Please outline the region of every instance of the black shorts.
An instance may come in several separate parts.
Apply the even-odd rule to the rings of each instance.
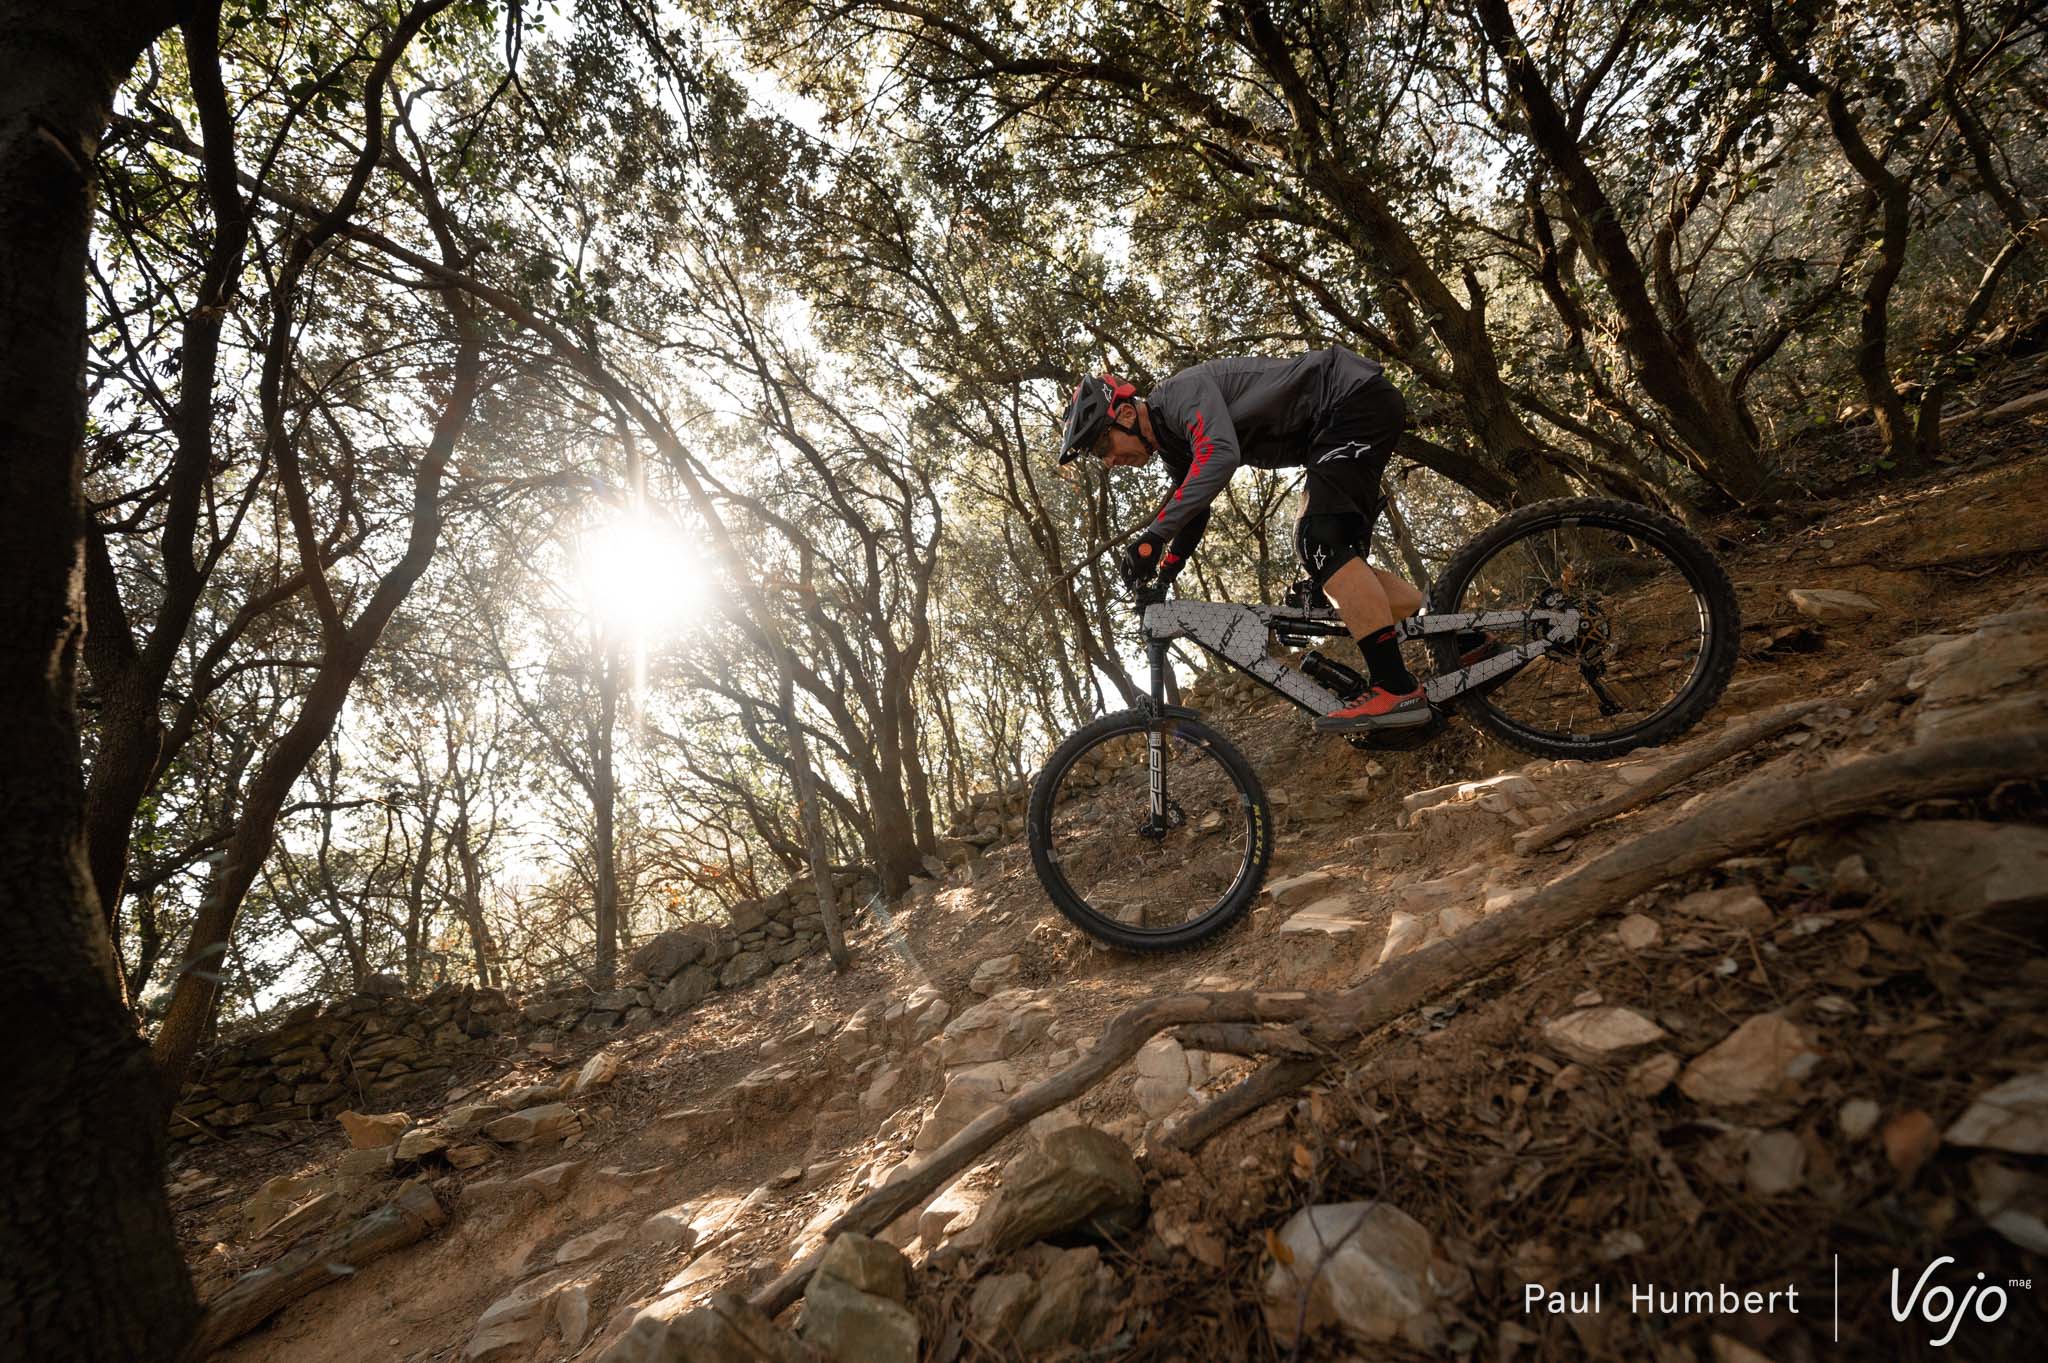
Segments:
[[[1380,486],[1384,471],[1406,424],[1407,406],[1396,388],[1383,378],[1376,378],[1357,391],[1311,437],[1303,507],[1296,526],[1295,545],[1302,567],[1319,586],[1353,557],[1365,558],[1382,500]]]

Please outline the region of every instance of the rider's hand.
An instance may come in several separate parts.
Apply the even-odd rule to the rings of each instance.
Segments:
[[[1149,530],[1126,547],[1120,566],[1121,574],[1126,585],[1133,588],[1152,579],[1158,571],[1164,556],[1165,541]]]

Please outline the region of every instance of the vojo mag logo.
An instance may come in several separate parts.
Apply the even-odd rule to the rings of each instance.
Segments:
[[[1916,1319],[1934,1331],[1927,1342],[1936,1348],[1948,1345],[1967,1318],[1989,1325],[2002,1318],[2009,1305],[2005,1286],[2031,1290],[2032,1279],[2011,1279],[2005,1284],[1987,1283],[1984,1271],[1975,1272],[1973,1281],[1967,1284],[1961,1297],[1946,1283],[1930,1281],[1938,1271],[1955,1262],[1954,1257],[1945,1255],[1928,1264],[1902,1299],[1903,1271],[1894,1267],[1890,1287],[1890,1310],[1895,1321],[1903,1323]]]

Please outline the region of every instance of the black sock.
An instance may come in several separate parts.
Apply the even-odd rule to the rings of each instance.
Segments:
[[[1367,665],[1372,683],[1390,692],[1405,694],[1416,689],[1418,683],[1404,665],[1394,628],[1389,626],[1358,642],[1358,646]]]

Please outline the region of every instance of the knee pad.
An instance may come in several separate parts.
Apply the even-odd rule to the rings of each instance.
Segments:
[[[1306,515],[1297,522],[1295,532],[1295,547],[1300,564],[1319,590],[1334,572],[1352,559],[1365,557],[1364,547],[1360,542],[1361,517],[1353,513]]]

